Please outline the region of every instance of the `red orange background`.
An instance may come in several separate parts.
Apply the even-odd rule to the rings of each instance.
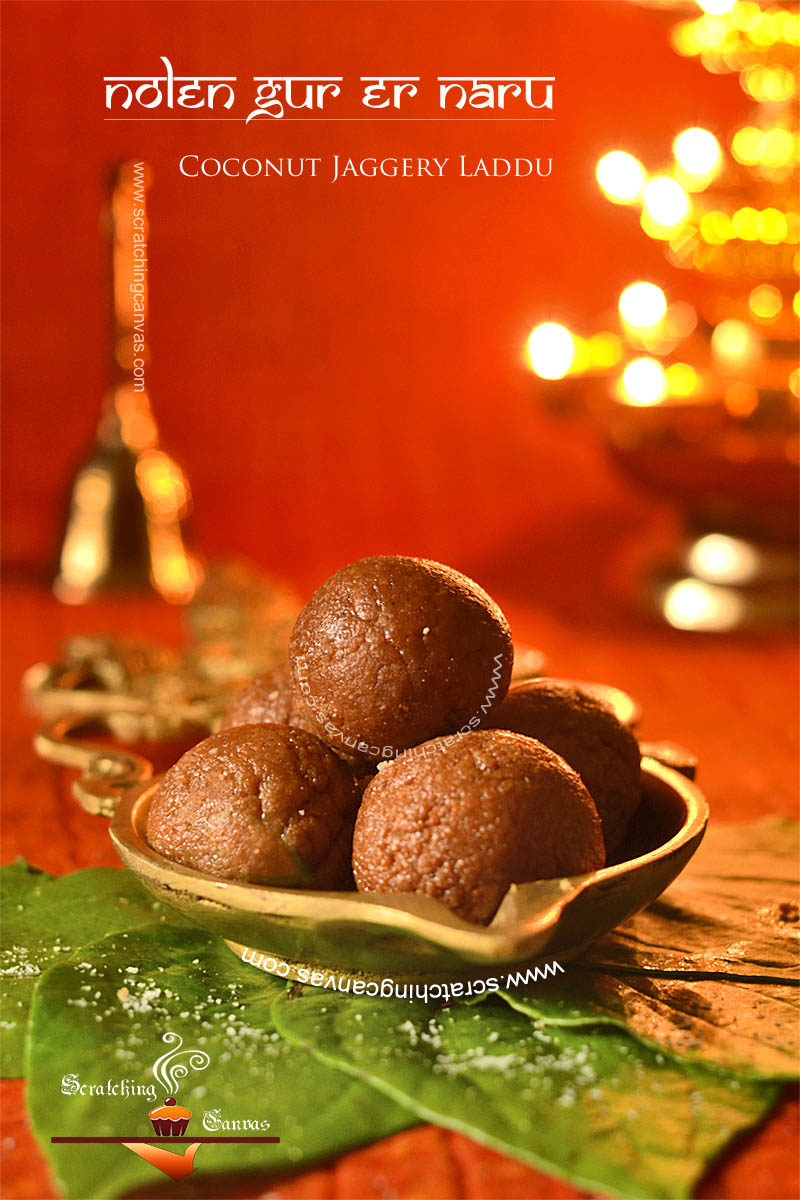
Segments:
[[[151,162],[156,180],[150,194],[151,394],[165,446],[187,470],[196,496],[196,542],[208,555],[240,550],[308,585],[346,559],[377,550],[402,550],[436,557],[473,571],[497,553],[552,553],[548,531],[563,526],[581,541],[581,522],[598,504],[625,502],[593,436],[545,419],[521,357],[527,332],[540,319],[559,318],[593,329],[595,318],[634,277],[653,278],[673,293],[691,295],[692,280],[667,268],[659,246],[642,236],[635,213],[608,205],[594,182],[594,163],[604,151],[623,145],[654,167],[667,161],[676,131],[700,121],[722,136],[746,106],[734,78],[711,76],[669,49],[667,17],[621,0],[378,0],[152,3],[16,0],[3,6],[5,288],[3,544],[7,563],[45,565],[54,549],[70,474],[90,440],[107,380],[107,248],[97,226],[109,165],[127,156]],[[416,74],[555,74],[555,122],[546,124],[423,123],[104,123],[103,75],[153,72],[164,53],[179,73],[237,74]],[[187,180],[177,172],[178,157],[191,151],[204,155],[553,156],[550,179],[271,180]]]

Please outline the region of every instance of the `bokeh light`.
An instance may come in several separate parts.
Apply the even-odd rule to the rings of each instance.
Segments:
[[[599,369],[608,369],[617,365],[621,361],[623,351],[622,342],[618,335],[611,333],[599,333],[588,339],[588,348],[592,366]]]
[[[786,66],[753,66],[743,72],[741,78],[743,88],[755,101],[777,103],[789,101],[796,93],[796,82],[794,72]]]
[[[759,404],[759,394],[757,389],[753,384],[743,380],[737,380],[726,388],[723,399],[726,410],[733,416],[740,419],[749,417],[755,412]]]
[[[666,297],[661,288],[650,282],[640,281],[630,285],[624,289],[619,298],[619,311],[624,321],[636,328],[644,329],[655,327],[663,318],[667,309]]]
[[[783,304],[783,298],[778,288],[770,284],[761,284],[751,290],[748,301],[749,308],[756,319],[767,322],[774,320],[782,310]]]
[[[695,542],[689,553],[688,562],[693,574],[709,582],[732,584],[746,583],[754,577],[759,567],[759,555],[752,545],[738,538],[720,533],[712,533],[702,537]]]
[[[745,126],[736,131],[731,142],[731,151],[738,162],[748,165],[753,165],[759,162],[764,138],[763,131],[755,126]]]
[[[530,364],[534,372],[539,376],[546,379],[559,379],[567,374],[575,356],[575,342],[569,330],[563,325],[553,322],[545,322],[534,328],[529,337],[527,346]]]
[[[735,365],[743,365],[753,360],[758,348],[758,341],[752,330],[745,322],[731,318],[722,321],[716,327],[712,335],[711,344],[714,356]]]
[[[689,196],[679,182],[667,176],[658,176],[649,181],[644,188],[643,199],[645,212],[655,225],[665,228],[671,228],[681,223],[688,214],[690,206]]]
[[[672,396],[683,398],[691,396],[697,393],[699,389],[699,377],[696,370],[692,365],[682,362],[676,362],[668,366],[665,373],[668,393]]]
[[[645,186],[646,177],[643,167],[633,155],[623,151],[613,151],[600,158],[596,168],[596,178],[601,188],[608,198],[616,203],[629,204],[639,199]]]
[[[713,15],[723,15],[730,12],[736,6],[736,0],[697,0],[700,6],[704,12]]]
[[[664,369],[656,359],[642,357],[631,361],[624,370],[620,384],[621,395],[627,403],[635,406],[644,407],[655,405],[663,398],[667,391],[667,381]]]
[[[673,151],[676,161],[685,173],[693,179],[699,181],[708,181],[718,169],[722,160],[722,153],[720,145],[713,133],[700,127],[693,127],[680,132],[673,142]]]
[[[736,628],[743,616],[744,606],[741,597],[727,589],[692,578],[687,578],[678,581],[668,589],[663,601],[663,612],[666,619],[674,628],[712,632],[721,632]]]

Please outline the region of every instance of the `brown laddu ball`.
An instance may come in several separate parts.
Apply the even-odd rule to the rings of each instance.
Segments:
[[[454,570],[434,562],[402,556],[377,556],[356,561],[335,573],[314,594],[300,614],[291,635],[289,659],[295,683],[323,736],[331,745],[340,744],[369,762],[390,757],[433,737],[482,724],[508,689],[514,657],[509,626],[498,606],[476,583]]]
[[[220,725],[221,730],[249,724],[272,724],[289,725],[319,735],[319,728],[294,686],[288,663],[282,663],[267,672],[254,678],[239,691],[227,707]],[[356,754],[350,752],[340,744],[332,744],[331,749],[360,776],[375,769]]]
[[[274,885],[337,889],[352,886],[350,861],[353,821],[360,797],[351,770],[313,734],[291,727],[264,724],[243,726],[216,733],[189,750],[165,774],[151,802],[146,823],[146,839],[156,851],[175,862],[224,879]]]
[[[511,884],[588,872],[604,866],[605,856],[597,809],[578,775],[558,756],[542,744],[514,733],[481,730],[438,739],[409,751],[382,768],[366,788],[356,822],[353,846],[353,870],[360,892],[412,892],[436,898],[467,921],[488,924]]]
[[[540,679],[512,687],[503,701],[489,719],[489,725],[535,738],[555,751],[577,771],[595,802],[602,824],[607,853],[611,854],[621,842],[628,824],[640,801],[640,751],[635,737],[607,706],[578,687],[556,680]]]
[[[315,733],[313,720],[294,690],[288,663],[283,663],[254,678],[240,689],[228,706],[223,716],[220,729],[236,728],[243,725],[268,723],[290,725]]]

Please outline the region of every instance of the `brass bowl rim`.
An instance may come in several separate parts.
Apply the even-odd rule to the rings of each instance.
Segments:
[[[540,882],[551,885],[537,911],[520,915],[514,925],[501,922],[504,900],[493,923],[484,927],[464,921],[434,898],[405,894],[363,894],[356,892],[330,892],[275,887],[220,879],[170,861],[152,849],[143,836],[142,823],[160,777],[151,780],[121,800],[111,821],[110,832],[116,851],[137,876],[153,880],[159,888],[178,893],[189,893],[197,900],[220,904],[250,914],[335,924],[354,922],[410,934],[475,961],[498,961],[518,955],[521,946],[556,922],[567,904],[589,889],[601,886],[675,854],[694,840],[692,852],[702,837],[708,821],[708,804],[700,789],[681,774],[649,757],[642,757],[642,775],[661,782],[678,795],[685,809],[685,818],[675,834],[660,845],[642,855],[587,874]]]

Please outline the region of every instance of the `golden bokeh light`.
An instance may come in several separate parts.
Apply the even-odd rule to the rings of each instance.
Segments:
[[[575,356],[575,343],[572,335],[566,327],[556,322],[545,322],[534,328],[529,336],[527,346],[530,364],[535,374],[546,379],[562,379],[569,371]]]
[[[749,543],[738,538],[720,533],[712,533],[702,537],[696,541],[689,552],[688,561],[689,566],[694,575],[708,582],[727,584],[740,584],[748,582],[755,576],[759,568],[759,555],[755,548]]]
[[[742,240],[749,241],[757,241],[759,234],[760,222],[759,217],[760,215],[756,209],[750,206],[745,206],[735,211],[731,219],[734,235]]]
[[[722,150],[719,142],[712,132],[700,127],[694,127],[683,130],[673,141],[673,154],[680,168],[690,180],[696,184],[709,182],[722,164]]]
[[[667,312],[667,304],[665,295],[661,288],[654,284],[646,281],[638,281],[626,287],[620,295],[618,305],[620,314],[623,320],[632,327],[640,329],[648,329],[658,325]]]
[[[754,126],[744,126],[735,132],[731,144],[731,151],[738,162],[747,165],[754,165],[760,161],[764,135],[762,130]]]
[[[617,365],[621,360],[623,351],[622,342],[618,335],[611,333],[599,333],[589,338],[587,344],[592,366],[598,369],[608,369]]]
[[[745,365],[754,358],[758,350],[758,340],[750,327],[744,322],[733,318],[729,318],[719,323],[712,334],[711,345],[714,356],[730,364]]]
[[[742,31],[746,31],[754,27],[758,21],[761,14],[761,10],[756,0],[740,0],[733,7],[731,11],[731,20],[734,27]]]
[[[712,210],[701,217],[699,228],[701,238],[710,245],[721,245],[735,236],[731,219],[728,214],[721,211]]]
[[[676,362],[668,366],[665,371],[667,390],[670,395],[681,398],[686,398],[696,394],[699,390],[699,377],[697,371],[692,365],[682,362]]]
[[[568,371],[578,374],[582,373],[589,369],[592,365],[588,341],[576,334],[572,334],[573,346],[573,357]]]
[[[620,381],[620,394],[627,403],[639,407],[647,407],[657,404],[667,393],[667,383],[666,374],[660,362],[652,358],[642,357],[631,361],[626,367]]]
[[[797,154],[797,135],[783,127],[777,126],[765,131],[760,148],[760,159],[763,164],[769,167],[780,167],[790,164]]]
[[[787,240],[789,229],[787,216],[776,208],[767,208],[759,214],[758,228],[759,240],[767,244],[778,244]]]
[[[753,288],[748,299],[749,308],[754,317],[760,321],[771,322],[780,314],[783,306],[783,298],[778,288],[770,284],[760,284]]]
[[[666,229],[674,228],[686,218],[690,209],[690,202],[688,194],[678,181],[668,176],[661,175],[651,179],[645,186],[643,193],[644,212],[656,226]]]
[[[726,588],[707,583],[695,578],[686,578],[678,581],[668,589],[663,601],[663,613],[667,621],[675,628],[710,632],[721,632],[737,628],[743,616],[743,603],[740,597]]]
[[[775,103],[790,101],[796,93],[796,79],[793,71],[783,66],[754,66],[743,71],[741,79],[743,88],[755,101]]]
[[[645,170],[634,156],[626,152],[617,150],[608,153],[599,160],[596,169],[596,178],[605,195],[615,203],[630,204],[638,200],[642,194],[646,181]]]

